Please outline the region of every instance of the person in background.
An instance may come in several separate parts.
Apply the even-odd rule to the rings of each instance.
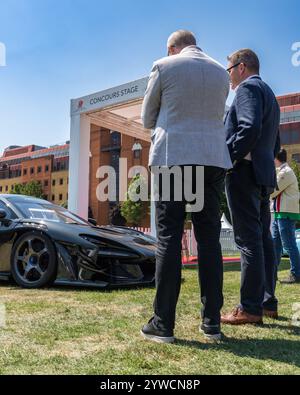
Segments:
[[[278,188],[271,196],[272,202],[271,209],[274,213],[274,220],[272,226],[272,234],[275,246],[276,254],[276,260],[278,267],[281,261],[282,252],[282,248],[287,252],[290,258],[291,266],[291,272],[289,278],[279,282],[286,284],[300,283],[300,257],[296,242],[295,229],[296,221],[300,220],[299,197],[299,188],[296,175],[287,162],[287,150],[281,149],[277,155],[275,161]]]

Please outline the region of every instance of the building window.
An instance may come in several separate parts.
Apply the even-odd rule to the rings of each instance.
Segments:
[[[32,168],[34,167],[30,168],[30,173],[31,175],[34,174],[34,168]]]
[[[142,147],[142,145],[141,144],[136,142],[133,146],[132,148],[134,159],[141,159]]]
[[[27,169],[24,169],[23,171],[23,175],[26,176],[27,174]]]
[[[52,201],[55,201],[55,195],[52,195]]]
[[[5,189],[6,192],[8,192],[8,186],[6,186]]]
[[[63,179],[60,179],[60,185],[63,185],[64,181]]]
[[[136,150],[132,152],[134,152],[134,159],[141,159],[141,151],[140,150]]]
[[[52,186],[55,186],[56,185],[56,181],[54,179],[52,182]]]
[[[109,132],[111,133],[111,145],[114,146],[120,146],[121,144],[121,134],[118,132],[113,131]]]
[[[283,145],[300,144],[300,131],[295,129],[296,130],[282,130],[280,134],[282,146]]]
[[[14,185],[12,185],[11,188],[12,192],[14,189]]]
[[[292,155],[292,160],[298,163],[300,163],[300,153],[297,153]]]
[[[49,165],[46,165],[45,168],[45,172],[49,172]]]
[[[59,200],[62,201],[63,199],[63,195],[61,193],[59,196]]]
[[[48,180],[45,180],[44,182],[44,186],[47,187],[48,187]]]
[[[43,167],[39,166],[37,168],[37,173],[41,173],[42,172],[42,168]]]
[[[1,185],[0,188],[0,192],[2,192],[3,187]]]

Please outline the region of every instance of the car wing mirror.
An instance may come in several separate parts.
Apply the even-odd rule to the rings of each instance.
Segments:
[[[97,221],[95,219],[89,218],[88,221],[91,225],[96,226],[97,226]]]
[[[5,220],[7,216],[7,212],[5,210],[1,209],[0,210],[0,221]]]
[[[5,210],[1,209],[0,210],[0,224],[3,224],[5,226],[9,226],[11,224],[12,220],[7,218],[7,212]]]

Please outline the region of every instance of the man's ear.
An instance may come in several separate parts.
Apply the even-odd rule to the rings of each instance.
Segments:
[[[173,46],[172,46],[168,48],[169,56],[171,56],[179,54],[181,51],[181,49],[177,47]]]
[[[174,55],[174,53],[175,47],[171,46],[168,48],[168,56],[170,56]]]
[[[245,65],[242,63],[238,66],[240,70],[240,75],[243,76],[244,76],[247,70]]]
[[[175,47],[174,50],[174,55],[180,54],[183,48]]]

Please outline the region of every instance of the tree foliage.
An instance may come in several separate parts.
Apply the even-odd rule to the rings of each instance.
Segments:
[[[24,184],[16,184],[13,191],[12,192],[13,194],[17,194],[35,197],[38,198],[45,198],[45,196],[43,192],[42,185],[37,181],[31,181],[27,183],[23,185]]]
[[[132,196],[137,195],[137,196],[141,194],[141,188],[147,188],[146,182],[144,178],[139,175],[134,177],[129,185],[127,195],[127,199],[122,203],[121,208],[121,214],[127,221],[128,225],[133,226],[138,226],[146,215],[149,204],[148,202],[145,202],[140,199],[136,201],[132,200]]]
[[[225,191],[222,191],[221,199],[220,212],[221,217],[222,217],[224,213],[226,218],[231,224],[231,218],[230,211],[228,205],[228,203]]]
[[[291,165],[291,167],[294,172],[296,176],[298,181],[298,185],[300,186],[300,169],[298,163],[296,161],[292,160]]]

